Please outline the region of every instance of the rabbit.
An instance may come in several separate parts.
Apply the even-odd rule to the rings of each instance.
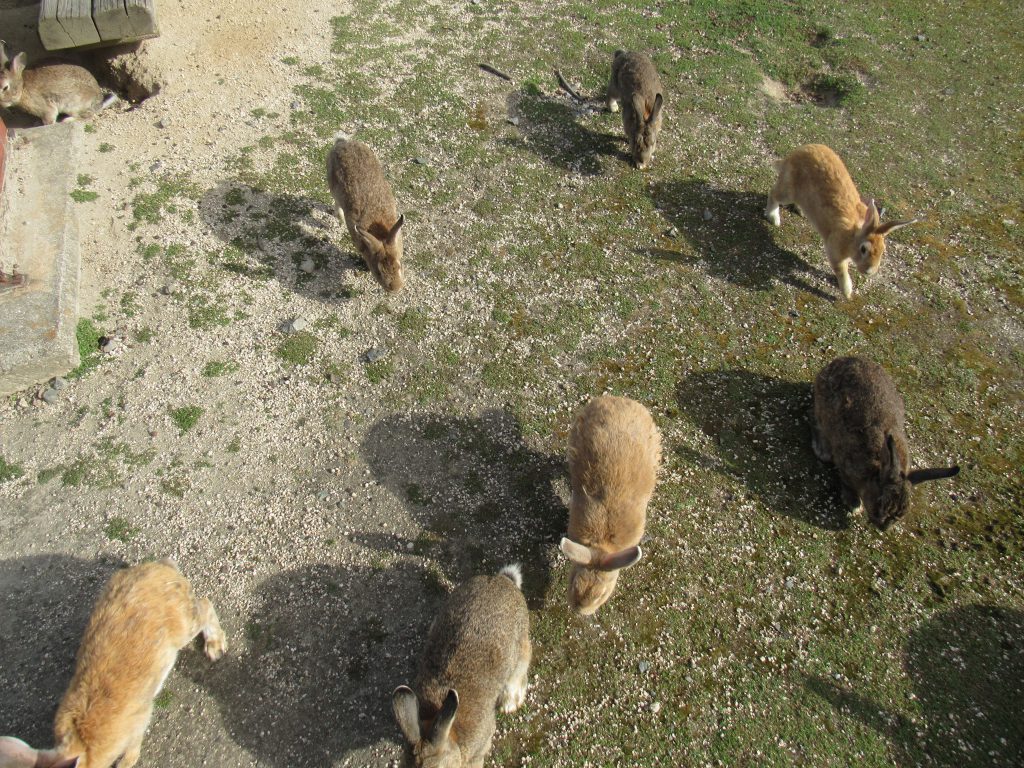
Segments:
[[[886,530],[892,523],[906,514],[909,509],[911,486],[924,481],[955,476],[960,467],[910,470],[909,450],[904,430],[904,403],[893,381],[883,367],[867,359],[856,357],[842,357],[834,360],[822,369],[814,382],[812,444],[815,455],[821,460],[835,464],[841,480],[843,501],[853,510],[865,506],[869,517],[879,529]]]
[[[55,746],[52,750],[34,750],[15,738],[0,739],[0,768],[109,768],[117,760],[119,768],[131,768],[139,759],[143,737],[152,713],[152,701],[161,689],[176,660],[177,652],[202,633],[207,657],[215,661],[227,650],[227,641],[210,600],[195,598],[189,582],[169,559],[137,565],[115,573],[97,601],[78,651],[74,674],[57,711],[54,724]]]
[[[327,162],[327,175],[328,185],[336,204],[336,211],[340,221],[346,224],[355,247],[379,283],[389,292],[398,292],[405,282],[401,262],[403,249],[401,228],[404,222],[404,214],[399,217],[392,190],[385,177],[381,165],[372,149],[362,142],[339,136],[328,155]]]
[[[649,57],[643,54],[616,50],[614,56],[611,75],[607,91],[607,108],[613,113],[619,111],[619,102],[622,101],[622,116],[624,131],[630,146],[631,157],[636,167],[643,170],[651,163],[661,127],[664,98],[663,90],[657,70]]]
[[[88,118],[117,100],[117,96],[113,94],[104,94],[94,76],[86,69],[74,64],[44,62],[26,69],[27,56],[23,51],[9,61],[2,42],[0,42],[0,107],[10,108],[15,107],[42,120],[44,125],[55,124],[59,115],[64,114],[67,119]]]
[[[859,271],[870,276],[876,274],[885,251],[885,236],[902,227],[917,223],[919,219],[881,223],[883,212],[877,209],[873,200],[865,200],[859,194],[843,162],[829,147],[819,144],[800,146],[775,165],[779,176],[768,197],[765,215],[774,225],[781,226],[779,206],[795,203],[825,241],[825,252],[844,297],[849,300],[854,291],[848,269],[851,260]]]
[[[529,636],[529,613],[521,590],[522,576],[519,565],[509,565],[493,576],[477,576],[457,587],[431,626],[413,687],[399,686],[392,695],[393,713],[405,740],[404,765],[408,768],[480,768],[489,752],[496,725],[495,706],[509,713],[519,708],[525,699],[532,648]]]
[[[654,489],[661,456],[660,434],[648,410],[641,404],[628,398],[602,396],[592,400],[578,415],[569,437],[568,457],[571,491],[568,532],[560,543],[560,550],[573,564],[569,578],[569,604],[579,615],[590,616],[612,596],[621,569],[630,567],[640,560],[642,553],[638,545],[644,533],[646,508]]]

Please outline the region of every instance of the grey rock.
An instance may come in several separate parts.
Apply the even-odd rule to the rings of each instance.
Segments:
[[[163,165],[162,161],[156,161],[150,165],[149,170],[152,172],[156,172],[162,169]]]
[[[505,119],[508,123],[514,126],[518,126],[520,123],[520,118],[515,116]]]
[[[58,392],[62,390],[67,386],[67,382],[64,378],[60,377],[56,377],[51,381],[50,387]]]
[[[310,258],[306,258],[300,263],[299,268],[302,272],[307,273],[312,273],[315,269],[315,262]]]
[[[170,122],[167,118],[161,118],[156,122],[156,127],[162,129],[166,129]]]
[[[713,214],[710,209],[706,208],[703,211],[702,216],[705,221],[709,221],[713,219]]]
[[[650,668],[650,664],[647,660],[642,660],[638,662],[638,669],[640,673],[646,673]]]
[[[163,294],[169,296],[176,294],[180,288],[180,283],[176,280],[172,279],[165,284],[159,291]]]
[[[58,398],[58,391],[52,387],[44,389],[40,394],[40,398],[48,404],[53,404],[57,402]]]
[[[120,350],[121,344],[117,338],[110,337],[110,338],[105,337],[100,339],[100,351],[105,354],[110,355],[114,354]]]
[[[415,157],[417,158],[413,158],[413,163],[420,165],[427,165],[427,161],[424,158],[420,157]]]
[[[292,101],[290,105],[290,109],[294,111],[301,109],[301,103],[298,101]]]
[[[795,578],[791,577],[787,577],[785,581],[785,585],[786,589],[793,589],[796,584]]]
[[[384,358],[389,354],[389,349],[382,347],[376,347],[370,349],[365,353],[364,358],[367,363],[372,363]]]
[[[678,228],[673,226],[666,230],[665,235],[670,238],[677,238],[680,236],[680,232]]]
[[[299,332],[307,328],[309,324],[305,318],[301,317],[297,317],[282,323],[278,329],[285,333],[294,333]]]
[[[915,40],[919,42],[924,42],[928,40],[927,36],[923,34],[919,34],[915,35]]]

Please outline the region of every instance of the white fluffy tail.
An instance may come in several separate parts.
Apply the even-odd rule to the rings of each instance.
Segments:
[[[506,566],[500,569],[499,575],[503,575],[510,579],[519,589],[522,589],[522,572],[520,564],[515,563]]]
[[[346,131],[340,130],[334,134],[335,141],[339,140],[343,140],[347,141],[351,139],[351,137]]]
[[[116,93],[111,92],[105,97],[100,106],[99,110],[105,109],[116,102],[120,100]]]

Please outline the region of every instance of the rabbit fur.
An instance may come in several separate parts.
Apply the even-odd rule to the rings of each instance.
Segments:
[[[496,576],[476,576],[455,589],[431,626],[413,687],[401,686],[394,691],[392,701],[394,715],[405,740],[405,765],[409,768],[479,768],[489,753],[496,725],[495,706],[508,713],[517,709],[525,699],[532,648],[529,637],[529,614],[521,589],[522,579],[518,565],[503,567]]]
[[[0,41],[0,107],[10,108],[14,107],[40,118],[45,126],[55,123],[59,115],[64,114],[68,119],[89,117],[118,99],[112,94],[104,94],[94,76],[82,66],[65,63],[41,63],[26,69],[27,57],[23,51],[9,61],[3,45]]]
[[[823,239],[827,258],[845,298],[849,299],[854,291],[848,268],[851,262],[864,274],[875,275],[885,251],[885,236],[919,219],[881,223],[881,215],[873,200],[864,200],[858,192],[842,160],[829,147],[819,144],[811,144],[796,148],[775,165],[779,176],[768,196],[765,215],[776,227],[781,224],[779,206],[795,203]]]
[[[399,217],[394,196],[379,161],[371,148],[361,141],[339,137],[328,154],[327,163],[328,186],[335,201],[338,219],[346,224],[355,247],[379,283],[389,292],[398,292],[404,284],[404,275],[401,263],[403,248],[401,228],[404,222],[404,215]]]
[[[814,385],[812,444],[815,453],[822,461],[835,463],[840,477],[844,502],[853,509],[864,506],[872,522],[883,531],[909,511],[911,486],[925,480],[954,476],[960,468],[910,470],[909,450],[904,430],[904,402],[891,378],[881,365],[860,357],[841,357],[826,365],[816,378]]]
[[[195,598],[189,582],[169,559],[137,565],[115,573],[97,601],[78,651],[74,675],[57,711],[54,724],[55,748],[37,751],[14,738],[0,739],[0,768],[109,768],[119,757],[118,768],[130,768],[138,761],[145,732],[152,713],[152,701],[161,689],[176,660],[177,653],[200,633],[204,636],[205,654],[212,660],[218,660],[228,648],[226,639],[210,600]]]
[[[652,160],[661,126],[664,97],[662,85],[656,69],[650,58],[644,54],[617,50],[614,55],[611,76],[607,91],[607,107],[612,112],[617,112],[622,101],[622,116],[624,132],[629,143],[632,160],[638,169],[645,169]]]
[[[602,396],[592,400],[577,416],[569,437],[568,457],[571,491],[568,530],[559,547],[573,564],[569,578],[569,602],[572,609],[583,615],[591,615],[610,598],[615,588],[620,570],[636,563],[643,556],[639,544],[644,532],[647,505],[653,493],[661,457],[660,434],[648,410],[636,401],[623,397]]]

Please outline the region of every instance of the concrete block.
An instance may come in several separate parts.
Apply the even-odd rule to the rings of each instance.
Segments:
[[[83,136],[83,124],[77,120],[49,126],[19,130],[8,146],[6,182],[0,201],[0,269],[9,274],[15,268],[28,279],[16,286],[0,287],[0,396],[23,390],[70,371],[80,363],[76,339],[80,268],[78,220],[70,194],[75,185],[77,161]]]

